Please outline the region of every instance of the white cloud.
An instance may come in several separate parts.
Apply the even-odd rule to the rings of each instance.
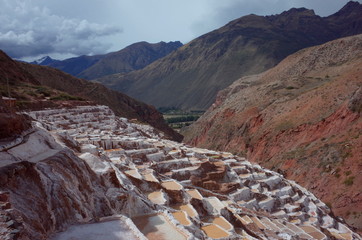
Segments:
[[[90,22],[86,19],[68,18],[58,15],[52,14],[48,8],[33,5],[35,1],[25,0],[26,1],[12,0],[2,0],[2,7],[0,10],[0,22],[3,22],[0,26],[0,48],[4,50],[11,56],[17,58],[49,54],[71,54],[75,55],[103,53],[111,47],[110,42],[104,41],[104,37],[120,34],[121,29],[115,26]]]

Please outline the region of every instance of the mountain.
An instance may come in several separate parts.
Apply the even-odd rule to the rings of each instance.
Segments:
[[[330,206],[336,215],[343,216],[350,225],[362,229],[362,199],[360,182],[362,182],[362,118],[362,34],[340,39],[318,46],[304,49],[288,57],[275,67],[263,73],[244,77],[236,81],[229,87],[219,92],[216,101],[198,121],[183,132],[187,144],[245,155],[250,161],[259,163],[263,166],[281,173],[310,190]]]
[[[178,141],[182,141],[182,136],[172,130],[165,122],[162,116],[154,107],[138,101],[118,92],[106,88],[103,85],[76,78],[59,70],[49,67],[36,65],[14,61],[0,50],[0,94],[4,96],[16,98],[16,105],[20,110],[29,109],[40,109],[50,107],[60,107],[89,104],[89,100],[96,104],[101,104],[109,106],[117,115],[147,123],[162,131],[170,138]]]
[[[46,57],[43,57],[39,59],[29,63],[32,63],[30,64],[45,65],[43,66],[54,64],[54,63],[59,61],[60,60],[55,60],[48,56],[44,56]]]
[[[167,56],[154,62],[143,69],[125,74],[117,74],[103,77],[96,80],[113,89],[118,90],[138,99],[158,107],[174,107],[192,110],[205,110],[214,102],[217,92],[223,89],[242,76],[259,73],[264,71],[274,66],[287,56],[303,48],[320,44],[338,38],[355,34],[362,33],[362,5],[357,2],[350,2],[338,12],[328,17],[317,16],[313,11],[303,8],[294,8],[277,15],[267,16],[248,15],[232,21],[223,27],[199,37]]]
[[[170,43],[160,42],[155,44],[151,44],[147,42],[139,42],[131,45],[117,52],[110,53],[106,55],[100,60],[94,64],[77,75],[78,77],[88,79],[93,79],[112,74],[117,73],[125,73],[141,69],[158,59],[163,57],[182,46],[182,43],[178,41],[174,42],[168,42]]]
[[[119,51],[102,55],[88,56],[83,55],[83,56],[66,59],[61,61],[57,60],[49,60],[52,58],[46,57],[31,63],[35,64],[53,67],[80,78],[89,79],[87,80],[98,78],[107,75],[117,73],[125,73],[143,68],[154,61],[167,55],[181,46],[182,46],[182,42],[176,41],[174,42],[161,42],[153,44],[146,42],[141,42],[135,43]]]
[[[74,76],[76,76],[80,73],[86,69],[90,67],[99,61],[106,56],[102,55],[88,56],[83,55],[83,56],[66,59],[64,60],[51,62],[47,64],[40,64],[38,65],[49,66],[58,69],[62,71],[70,74]]]

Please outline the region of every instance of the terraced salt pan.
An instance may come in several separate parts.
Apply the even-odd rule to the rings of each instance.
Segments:
[[[171,180],[173,181],[166,181],[161,183],[161,184],[165,189],[170,190],[181,190],[183,188],[182,185],[181,186],[178,182]]]
[[[217,225],[213,224],[209,224],[211,225],[203,226],[201,229],[205,232],[208,237],[215,239],[223,238],[228,237],[231,235],[223,229]]]
[[[233,227],[224,217],[220,216],[221,217],[217,217],[212,220],[212,224],[213,223],[221,227],[227,231],[231,231],[233,228]]]
[[[175,219],[179,221],[182,225],[187,226],[191,225],[191,221],[188,218],[186,212],[182,211],[177,211],[179,212],[175,212],[171,214],[175,217]]]
[[[164,194],[162,191],[154,191],[156,192],[149,193],[148,196],[147,196],[149,200],[156,204],[160,204],[161,205],[165,204],[167,200],[165,199]]]
[[[126,174],[135,178],[142,180],[142,176],[139,174],[138,170],[134,169],[126,171],[125,172]]]
[[[198,214],[196,210],[195,210],[191,204],[186,204],[184,205],[180,205],[172,207],[177,210],[181,210],[186,212],[188,216],[193,217],[199,216],[198,215]]]
[[[135,224],[142,233],[150,240],[170,240],[168,239],[177,240],[186,240],[187,238],[181,233],[177,230],[175,226],[168,221],[163,214],[158,214],[156,215],[140,216],[132,219]]]
[[[325,235],[317,229],[315,227],[308,225],[306,226],[300,226],[300,228],[302,228],[306,233],[310,235],[315,239],[320,239],[318,240],[327,239]]]
[[[152,174],[154,173],[149,172],[151,173],[147,173],[143,174],[143,176],[146,181],[153,182],[159,182],[157,178]]]
[[[351,239],[350,229],[342,229],[336,225],[337,220],[328,216],[324,210],[328,208],[310,193],[291,181],[287,181],[280,175],[250,163],[245,160],[227,153],[222,153],[209,150],[193,148],[167,140],[163,140],[153,133],[147,133],[156,139],[148,139],[137,133],[138,127],[124,119],[117,120],[121,128],[116,131],[102,131],[110,127],[102,125],[112,125],[116,128],[116,123],[104,119],[96,124],[84,123],[95,121],[96,113],[92,113],[87,116],[83,115],[72,118],[66,110],[67,118],[61,115],[57,116],[58,121],[68,134],[81,144],[82,153],[95,154],[94,159],[87,156],[82,156],[95,172],[102,172],[117,163],[122,165],[122,169],[115,169],[118,175],[122,176],[122,181],[127,178],[122,174],[126,172],[128,177],[135,177],[143,181],[149,181],[144,186],[153,187],[159,185],[149,183],[158,181],[162,183],[163,191],[147,190],[146,195],[152,202],[158,205],[157,209],[166,209],[172,206],[167,205],[168,194],[172,195],[171,191],[180,191],[184,186],[188,186],[187,193],[190,197],[184,198],[183,205],[173,208],[180,210],[172,215],[163,215],[166,220],[171,221],[164,232],[158,230],[157,225],[163,226],[162,217],[159,224],[152,226],[156,220],[151,220],[149,228],[157,231],[150,232],[150,239],[170,239],[169,233],[176,231],[185,232],[198,229],[202,226],[205,233],[216,238],[221,236],[213,236],[213,231],[221,234],[220,229],[236,239],[253,239],[250,235],[246,234],[245,229],[234,229],[241,236],[235,236],[231,224],[219,216],[225,207],[231,211],[238,220],[246,226],[250,224],[250,231],[257,235],[261,234],[265,240],[277,235],[282,238],[301,237],[305,239],[323,239],[330,235],[334,236],[339,239]],[[205,161],[209,161],[216,165],[221,164],[228,164],[227,173],[228,181],[236,182],[241,184],[241,188],[228,195],[228,199],[202,196],[199,191],[193,189],[189,176]],[[274,217],[270,218],[252,214],[244,215],[240,210],[242,206],[252,211],[270,212]],[[198,213],[189,202],[191,196],[193,201],[200,200],[207,213],[198,209],[203,218],[198,218]],[[99,151],[111,159],[113,163],[103,162],[104,158],[99,158]],[[175,220],[188,227],[184,228],[178,224],[174,225]],[[162,180],[166,175],[176,180]],[[98,147],[89,145],[93,139]],[[70,124],[68,119],[74,120],[78,124]],[[197,237],[203,238],[197,230]],[[112,150],[106,150],[110,148],[119,148]],[[169,208],[167,212],[174,212]],[[157,167],[153,168],[155,161]],[[310,229],[307,225],[313,225]],[[207,216],[208,221],[204,222]],[[155,171],[159,171],[157,175]]]
[[[190,189],[190,190],[185,191],[193,198],[201,200],[203,199],[202,195],[200,194],[198,190],[194,189]]]

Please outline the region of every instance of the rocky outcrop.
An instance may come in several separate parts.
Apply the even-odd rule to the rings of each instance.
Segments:
[[[195,124],[185,131],[186,142],[201,147],[233,152],[246,156],[252,161],[284,174],[306,187],[331,206],[336,215],[345,217],[350,224],[362,229],[361,214],[357,209],[361,209],[360,188],[357,183],[362,181],[360,173],[361,169],[359,156],[361,156],[361,93],[362,36],[358,35],[337,40],[315,47],[302,50],[288,57],[274,68],[262,74],[242,78],[234,82],[231,86],[220,92],[214,104]],[[350,199],[350,204],[341,204],[345,198]]]
[[[81,106],[76,108],[46,110],[27,113],[35,119],[33,132],[20,144],[5,151],[1,151],[0,184],[0,238],[5,240],[22,239],[83,239],[96,229],[100,235],[112,227],[110,234],[125,236],[129,239],[142,239],[156,237],[161,240],[171,236],[176,239],[198,239],[215,238],[238,239],[269,239],[273,238],[304,239],[362,239],[339,218],[335,218],[326,205],[305,189],[275,172],[268,170],[230,153],[195,148],[165,139],[150,126],[134,124],[124,118],[119,118],[106,106]],[[174,179],[173,175],[182,176],[186,173],[215,183],[202,185],[200,181]],[[241,187],[225,191],[217,186],[236,183]],[[176,161],[182,162],[177,168],[173,167]],[[159,173],[159,164],[164,166]],[[73,150],[66,146],[72,146]]]

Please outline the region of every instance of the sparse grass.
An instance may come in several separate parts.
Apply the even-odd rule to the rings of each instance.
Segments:
[[[287,121],[284,121],[280,123],[276,126],[276,130],[279,131],[285,131],[289,129],[293,128],[294,124],[290,121],[286,120]]]
[[[283,155],[283,159],[295,159],[300,160],[304,158],[305,158],[306,154],[306,151],[305,147],[299,147],[291,151],[287,152]]]
[[[84,101],[84,99],[80,97],[76,96],[74,96],[64,93],[60,93],[60,94],[54,97],[51,97],[50,100],[56,100],[54,101],[61,100],[75,100]]]
[[[346,178],[343,183],[347,186],[349,186],[353,185],[355,177],[356,176],[350,176]]]

